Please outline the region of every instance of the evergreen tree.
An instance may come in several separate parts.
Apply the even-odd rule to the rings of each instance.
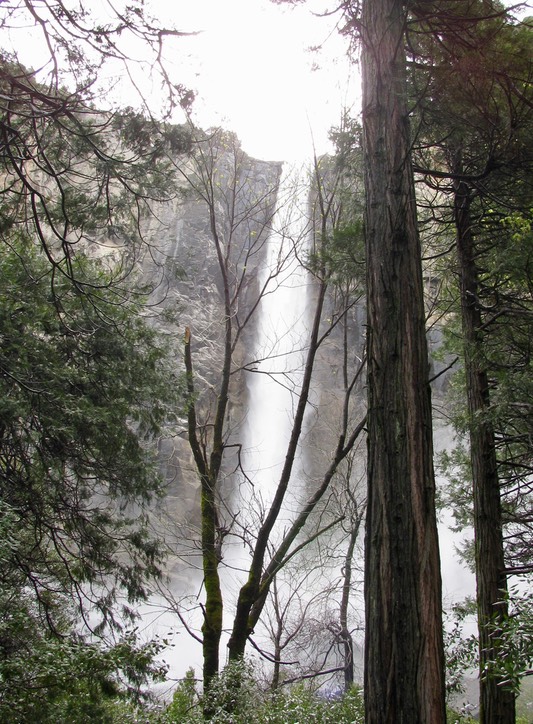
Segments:
[[[513,404],[503,403],[504,390],[525,359],[515,346],[507,341],[508,331],[522,344],[528,336],[529,289],[522,265],[529,255],[523,243],[519,252],[504,217],[521,208],[528,216],[531,199],[531,153],[530,32],[527,27],[513,24],[497,3],[442,3],[420,13],[411,37],[414,95],[417,99],[421,147],[416,168],[424,174],[440,206],[433,205],[432,221],[455,233],[456,262],[454,268],[458,281],[458,303],[461,317],[466,399],[468,408],[466,430],[469,436],[476,562],[482,721],[514,722],[514,693],[503,684],[494,663],[506,655],[501,648],[501,631],[507,620],[506,574],[514,569],[511,561],[505,561],[504,527],[511,521],[513,507],[517,511],[516,524],[527,507],[528,484],[520,485],[522,477],[514,432],[519,418],[513,411]],[[502,506],[507,490],[515,498]],[[516,530],[510,539],[518,543],[521,534]],[[509,269],[526,250],[517,269]]]
[[[395,0],[368,0],[363,3],[361,26],[363,89],[363,144],[365,159],[367,292],[368,312],[368,488],[365,565],[366,638],[365,643],[365,686],[366,722],[380,724],[387,722],[445,722],[440,567],[436,529],[431,412],[420,246],[411,159],[405,47],[406,4]]]
[[[0,579],[1,705],[18,709],[59,693],[64,685],[64,668],[71,657],[80,659],[80,677],[90,676],[91,667],[113,677],[113,663],[134,674],[143,656],[135,662],[133,640],[98,663],[98,645],[83,649],[85,635],[102,636],[131,625],[134,604],[148,596],[150,579],[159,575],[162,551],[149,526],[145,505],[161,490],[153,445],[164,421],[174,413],[181,387],[170,368],[165,345],[140,314],[141,308],[124,305],[122,292],[109,287],[109,276],[99,265],[80,254],[70,261],[76,279],[98,290],[98,304],[83,294],[67,275],[58,276],[34,240],[12,236],[10,246],[0,246],[0,271],[3,281],[0,303],[0,504],[3,516],[2,574]],[[33,687],[38,688],[38,699],[30,703]]]
[[[149,673],[157,646],[138,647],[133,636],[119,631],[131,625],[132,607],[149,593],[150,579],[159,574],[162,552],[148,525],[145,506],[161,490],[153,447],[166,417],[174,414],[182,390],[169,362],[167,345],[146,322],[143,301],[147,292],[136,283],[136,261],[147,240],[144,233],[153,202],[172,199],[176,192],[167,153],[179,154],[188,148],[189,138],[182,128],[157,123],[141,97],[141,111],[114,112],[104,101],[100,81],[108,62],[136,82],[142,68],[157,69],[168,90],[168,109],[192,99],[181,86],[172,86],[162,62],[162,43],[178,31],[161,28],[146,16],[141,2],[132,4],[119,13],[109,4],[107,20],[97,19],[81,4],[16,1],[0,21],[6,42],[0,60],[0,264],[3,284],[0,299],[0,501],[5,535],[0,582],[0,676],[2,715],[8,721],[48,720],[50,704],[58,720],[64,704],[65,721],[104,716],[97,702],[107,692],[113,693],[120,677],[136,688]],[[43,62],[38,70],[28,69],[16,51],[27,46],[29,31]],[[144,47],[137,60],[130,54],[132,36]],[[114,629],[120,640],[116,647],[105,638]],[[83,711],[83,701],[97,707]]]

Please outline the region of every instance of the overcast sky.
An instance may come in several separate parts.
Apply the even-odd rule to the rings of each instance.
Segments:
[[[318,17],[311,11],[325,12],[332,5],[326,0],[312,0],[295,8],[276,5],[266,0],[180,0],[167,6],[163,0],[150,0],[154,14],[164,21],[171,20],[182,30],[200,31],[197,35],[177,40],[172,46],[177,75],[199,93],[194,110],[201,125],[220,124],[236,131],[248,153],[269,160],[289,160],[311,156],[313,139],[319,153],[326,149],[328,128],[339,123],[343,107],[358,106],[359,88],[356,71],[346,60],[346,42],[335,29],[336,18]],[[321,44],[322,50],[313,53],[309,48]]]
[[[358,67],[347,59],[347,41],[337,31],[338,16],[327,13],[338,5],[334,0],[309,0],[294,7],[274,4],[268,0],[145,0],[145,7],[161,25],[169,25],[194,34],[179,38],[168,38],[165,45],[165,57],[174,81],[192,88],[197,94],[192,117],[202,127],[221,125],[236,132],[247,152],[256,157],[268,160],[303,160],[312,156],[313,146],[319,154],[330,149],[327,138],[329,129],[338,124],[344,108],[357,115],[360,108],[360,84]],[[47,51],[28,25],[23,25],[21,42],[20,31],[12,34],[11,43],[21,54],[23,60],[34,67],[41,67]],[[128,83],[120,69],[112,80],[114,92],[106,92],[106,99],[115,99],[126,105],[135,105],[135,99],[128,95]],[[128,0],[94,0],[87,6],[96,17],[109,16],[111,6],[122,7]],[[139,45],[136,49],[137,57],[147,56],[146,47]],[[105,83],[113,74],[112,70],[102,72],[101,82]],[[153,93],[159,93],[158,80],[153,77]],[[146,97],[150,81],[141,84]],[[1,41],[9,41],[9,33]]]
[[[309,0],[292,8],[264,0],[149,0],[154,13],[162,22],[171,21],[181,30],[200,31],[197,35],[177,40],[172,47],[175,51],[176,75],[198,92],[195,110],[199,125],[223,125],[237,132],[246,151],[257,157],[269,160],[298,160],[312,157],[313,142],[319,153],[329,149],[328,130],[339,122],[344,107],[356,113],[360,110],[360,82],[358,67],[347,59],[347,42],[335,29],[340,17],[327,13],[340,5],[334,0]],[[515,5],[515,0],[504,0],[504,4]],[[320,46],[321,51],[313,52],[308,48]]]

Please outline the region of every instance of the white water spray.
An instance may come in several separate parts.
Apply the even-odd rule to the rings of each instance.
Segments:
[[[285,165],[280,182],[276,213],[267,248],[267,260],[259,278],[260,288],[265,290],[259,308],[257,354],[248,383],[249,402],[245,440],[245,471],[264,510],[269,505],[274,495],[283,465],[302,382],[309,332],[309,295],[310,277],[304,265],[308,253],[310,229],[307,170]],[[303,462],[300,454],[296,460],[293,474],[297,477]]]

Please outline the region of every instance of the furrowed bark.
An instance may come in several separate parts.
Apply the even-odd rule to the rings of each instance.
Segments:
[[[513,692],[506,688],[493,672],[493,664],[501,655],[498,638],[499,626],[508,615],[506,599],[507,585],[505,572],[501,502],[494,433],[492,425],[487,415],[490,405],[489,382],[487,372],[483,362],[482,317],[478,299],[478,273],[475,257],[475,247],[470,214],[471,195],[466,182],[455,180],[454,213],[457,235],[456,239],[459,271],[467,400],[469,417],[470,453],[472,473],[479,649],[480,695],[480,721],[484,724],[515,724],[515,697]],[[457,158],[455,171],[459,175],[460,164]]]
[[[444,724],[445,718],[440,566],[436,523],[431,408],[420,249],[411,161],[404,42],[406,7],[400,0],[364,0],[362,42],[363,98],[363,135],[365,166],[368,332],[368,487],[365,565],[366,632],[365,637],[365,695],[367,724]]]

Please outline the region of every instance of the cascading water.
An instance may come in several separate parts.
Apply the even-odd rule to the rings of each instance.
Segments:
[[[244,471],[261,503],[260,509],[267,507],[273,498],[284,461],[303,374],[309,325],[309,293],[310,277],[303,263],[308,252],[310,223],[309,219],[307,170],[285,164],[281,178],[273,230],[267,242],[266,263],[259,277],[260,288],[265,290],[260,303],[257,330],[257,350],[248,383],[249,402],[244,444]],[[297,478],[302,462],[301,452],[295,461],[292,477]]]
[[[311,276],[306,270],[305,263],[309,248],[310,225],[309,204],[309,173],[306,168],[284,164],[277,196],[276,211],[266,246],[264,264],[257,275],[261,298],[257,313],[255,348],[247,365],[247,413],[242,430],[241,483],[233,491],[232,507],[236,514],[234,536],[228,536],[221,576],[226,593],[235,596],[246,575],[250,559],[250,548],[242,544],[253,546],[255,535],[268,510],[277,489],[286,454],[302,380],[309,333],[309,303]],[[300,446],[295,457],[289,489],[272,536],[272,541],[276,543],[276,534],[286,526],[291,518],[302,487],[304,457]],[[228,606],[225,613],[231,618],[232,609]]]
[[[247,354],[247,412],[237,439],[242,447],[240,473],[233,476],[230,501],[223,500],[223,506],[229,503],[230,511],[224,510],[225,517],[232,521],[230,534],[225,537],[221,555],[220,575],[224,599],[224,631],[221,646],[222,655],[231,626],[234,607],[240,586],[245,582],[250,561],[250,546],[275,493],[286,453],[303,372],[309,327],[309,292],[311,278],[304,266],[309,246],[309,170],[284,163],[278,189],[276,207],[271,231],[266,241],[262,265],[258,272],[257,286],[262,291],[255,324],[254,347]],[[175,653],[169,651],[166,656],[173,676],[183,676],[189,666],[201,671],[201,647],[184,631],[180,631]],[[274,534],[283,528],[294,509],[303,478],[303,455],[299,450],[294,463],[290,488]],[[201,574],[190,570],[190,582],[196,592],[189,597],[188,626],[199,635],[203,617],[201,607],[193,600],[202,587]],[[170,612],[159,615],[155,604],[153,616],[146,607],[142,614],[149,634],[177,628],[176,616]],[[147,625],[153,619],[157,625]]]
[[[309,332],[312,278],[305,268],[310,235],[308,170],[284,164],[279,186],[276,211],[257,281],[259,289],[263,290],[261,301],[256,311],[255,338],[247,353],[247,411],[239,433],[234,438],[241,446],[240,460],[241,468],[233,477],[231,499],[221,501],[229,507],[223,511],[229,531],[224,540],[220,570],[225,606],[225,631],[231,629],[236,596],[247,575],[255,535],[268,510],[278,484],[285,457],[301,382]],[[301,449],[295,460],[287,496],[272,537],[275,546],[303,496],[306,477],[306,454]],[[201,671],[201,645],[182,629],[176,640],[175,654],[167,654],[173,676],[183,676],[189,666]],[[189,606],[181,607],[181,612],[190,607],[189,626],[199,635],[203,617],[197,594],[202,591],[202,574],[190,568],[183,576],[190,586]],[[463,581],[464,568],[455,559],[452,544],[442,545],[445,585],[463,590],[470,581]],[[155,621],[154,630],[160,632],[179,627],[175,611],[167,612],[164,623],[156,605],[152,616],[149,610],[143,613],[144,622]],[[461,592],[452,590],[454,600],[461,597]],[[226,639],[224,635],[221,647],[222,660]],[[442,526],[443,541],[446,534],[446,526]]]

